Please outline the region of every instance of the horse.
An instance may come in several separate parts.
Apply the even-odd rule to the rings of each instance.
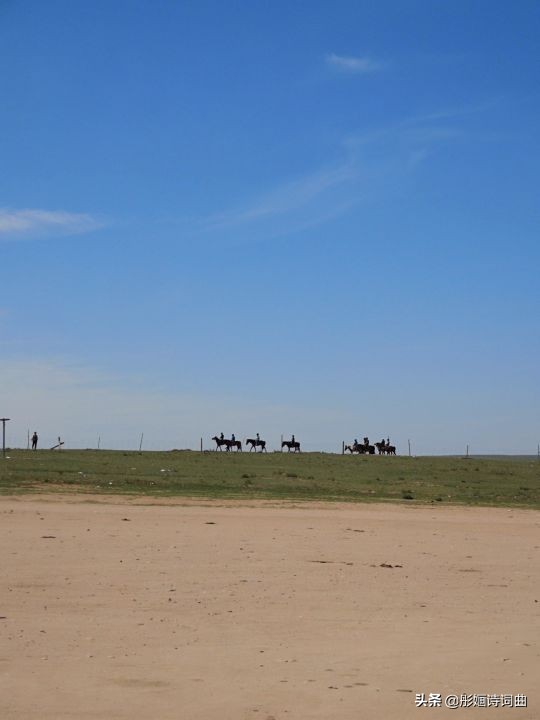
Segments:
[[[379,454],[396,455],[396,447],[392,445],[388,444],[383,441],[375,443],[375,445],[379,453]]]
[[[216,447],[215,449],[217,452],[218,448],[221,452],[223,444],[226,448],[226,450],[228,453],[231,447],[232,441],[226,438],[219,438],[215,436],[211,439],[216,442]]]
[[[354,443],[351,445],[346,445],[344,449],[349,450],[351,454],[357,453],[360,454],[375,454],[375,446],[367,444]]]
[[[257,446],[261,446],[261,452],[267,452],[266,447],[266,442],[265,440],[249,438],[247,439],[246,440],[246,445],[250,444],[251,445],[250,452],[255,449],[256,452],[257,450]]]
[[[242,446],[241,441],[237,440],[229,440],[230,446],[229,444],[229,449],[234,448],[236,448],[237,453],[238,451],[242,452]]]
[[[282,450],[284,446],[288,447],[288,452],[290,452],[292,447],[294,450],[294,452],[301,452],[300,447],[300,442],[296,441],[282,441],[281,448]]]

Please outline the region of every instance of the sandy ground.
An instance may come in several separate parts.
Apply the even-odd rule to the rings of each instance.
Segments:
[[[540,716],[539,584],[540,512],[518,510],[366,505],[314,505],[142,503],[117,498],[94,503],[79,497],[44,497],[0,498],[0,535],[2,552],[0,602],[0,717],[4,720],[118,719],[179,720],[338,720],[434,718],[539,720]],[[416,707],[416,693],[448,695],[527,695],[527,708],[474,708]]]

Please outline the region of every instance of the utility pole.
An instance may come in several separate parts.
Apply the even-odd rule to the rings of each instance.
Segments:
[[[3,434],[2,432],[3,438],[3,442],[2,446],[3,452],[3,457],[5,457],[5,426],[6,422],[10,420],[9,418],[0,418],[3,428]]]

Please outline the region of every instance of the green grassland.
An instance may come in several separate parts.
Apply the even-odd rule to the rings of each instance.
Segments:
[[[274,452],[269,454],[181,451],[159,452],[135,452],[83,450],[42,451],[10,450],[4,460],[0,455],[0,494],[64,492],[123,494],[162,497],[180,497],[369,502],[431,503],[540,508],[540,461],[534,457],[492,457],[488,458],[349,456],[320,453],[291,454]]]

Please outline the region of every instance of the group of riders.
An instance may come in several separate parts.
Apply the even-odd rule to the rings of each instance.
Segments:
[[[396,455],[396,447],[390,443],[390,438],[384,439],[371,445],[368,437],[364,437],[362,443],[359,443],[356,437],[352,445],[346,445],[344,449],[352,454],[354,453],[363,454],[375,454],[377,449],[378,454]]]
[[[225,437],[222,431],[219,436],[215,436],[212,438],[216,443],[216,450],[222,450],[224,446],[228,453],[231,449],[242,452],[242,444],[240,440],[236,440],[235,434],[233,433],[230,439]],[[266,441],[261,439],[259,433],[257,433],[255,438],[248,438],[246,441],[246,445],[251,445],[250,451],[259,448],[261,452],[266,452]]]
[[[391,444],[389,437],[371,445],[369,439],[366,435],[361,443],[355,438],[353,444],[344,446],[344,451],[348,451],[352,454],[369,454],[373,455],[377,452],[381,455],[396,455],[396,450],[395,446]],[[219,436],[215,436],[212,438],[216,443],[216,450],[222,450],[224,446],[227,452],[233,449],[242,452],[242,445],[241,441],[237,440],[233,432],[230,439],[225,437],[222,431]],[[261,439],[258,432],[254,438],[248,438],[245,444],[250,446],[250,452],[254,450],[257,451],[260,447],[260,452],[267,452],[266,441]],[[285,447],[291,452],[300,452],[300,444],[295,438],[294,433],[290,440],[282,440],[281,449]]]
[[[237,452],[242,450],[242,445],[241,441],[237,440],[234,433],[232,434],[230,439],[225,437],[222,431],[219,436],[215,436],[212,438],[216,443],[216,450],[222,450],[224,446],[227,452],[234,448]],[[246,445],[250,445],[250,452],[254,450],[257,452],[257,449],[260,448],[260,452],[267,452],[266,441],[261,439],[258,432],[255,437],[246,439]],[[281,448],[287,447],[289,452],[292,450],[295,452],[300,452],[300,443],[295,438],[294,434],[293,434],[290,441],[286,440],[282,441]]]

